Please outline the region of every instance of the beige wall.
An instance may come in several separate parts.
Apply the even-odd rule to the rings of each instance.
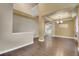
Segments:
[[[78,7],[78,34],[79,32],[79,5]]]
[[[77,10],[78,12],[78,49],[79,47],[79,5]]]
[[[55,24],[55,35],[64,36],[73,37],[75,33],[75,26],[74,22],[75,24],[74,20],[70,20],[68,21],[64,21],[64,23],[62,24]]]

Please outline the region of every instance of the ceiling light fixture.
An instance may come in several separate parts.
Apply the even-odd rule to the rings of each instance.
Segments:
[[[59,21],[56,21],[57,24],[59,24]]]
[[[62,19],[61,21],[60,19],[60,23],[63,23]]]

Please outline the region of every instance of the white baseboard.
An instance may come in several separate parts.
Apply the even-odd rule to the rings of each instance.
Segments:
[[[52,35],[52,37],[56,37],[67,38],[78,40],[77,39],[76,37],[72,37],[64,36],[56,35]],[[40,36],[36,36],[33,38],[38,38]]]
[[[29,42],[28,44],[22,45],[14,48],[8,49],[4,51],[0,51],[0,54],[6,53],[17,49],[24,47],[28,45],[33,44],[33,42]]]
[[[65,36],[53,35],[52,36],[52,37],[56,37],[67,38],[78,40],[77,39],[76,37],[71,37]]]

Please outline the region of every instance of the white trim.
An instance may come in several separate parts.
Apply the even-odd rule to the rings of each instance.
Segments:
[[[28,33],[32,33],[35,34],[32,32],[17,32],[19,33],[14,32],[14,33],[11,34],[23,34]]]
[[[56,35],[52,35],[52,37],[57,37],[68,38],[77,40],[77,37],[72,37],[64,36]],[[39,39],[39,41],[45,41],[40,39]],[[40,36],[38,36],[33,37],[36,38]]]
[[[64,36],[56,35],[52,35],[52,37],[57,37],[68,38],[77,40],[77,38],[76,37],[72,37]]]
[[[29,42],[28,44],[23,45],[13,48],[0,52],[0,54],[6,53],[17,49],[24,47],[28,45],[33,44],[33,42]]]

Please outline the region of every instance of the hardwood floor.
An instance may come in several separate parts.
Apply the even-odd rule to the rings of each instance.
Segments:
[[[3,54],[1,55],[4,56],[77,56],[78,54],[77,46],[78,44],[76,40],[63,38],[53,37],[55,38],[45,38],[45,42],[39,42],[38,39],[34,39],[34,44],[27,46],[17,50]]]

